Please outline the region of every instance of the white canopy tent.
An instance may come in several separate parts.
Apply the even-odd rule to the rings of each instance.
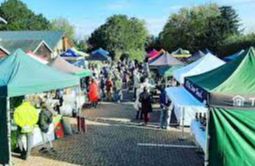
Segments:
[[[204,104],[199,101],[183,87],[169,87],[171,88],[166,88],[166,91],[167,95],[172,102],[172,103],[174,107],[174,112],[176,116],[178,122],[183,126],[190,126],[193,119],[195,119],[195,114],[198,113],[206,113],[208,109],[207,108]]]
[[[173,77],[181,84],[185,83],[184,82],[185,77],[192,76],[204,73],[214,69],[226,63],[217,57],[209,53],[206,54],[206,55],[194,62],[186,66],[176,70],[173,73]]]

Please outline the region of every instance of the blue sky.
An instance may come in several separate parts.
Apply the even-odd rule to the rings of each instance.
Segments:
[[[67,18],[76,28],[76,33],[78,37],[88,35],[96,28],[105,22],[106,18],[114,14],[126,14],[129,16],[134,16],[144,20],[148,29],[151,34],[157,35],[162,29],[167,20],[171,13],[175,13],[182,7],[190,7],[202,4],[213,3],[217,3],[220,5],[230,5],[234,7],[239,14],[244,27],[246,32],[255,32],[255,0],[21,0],[26,3],[30,9],[37,13],[41,13],[49,19],[61,17]],[[1,3],[4,0],[0,0]]]

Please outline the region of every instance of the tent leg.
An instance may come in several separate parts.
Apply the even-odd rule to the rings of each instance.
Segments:
[[[185,110],[184,112],[184,107],[181,108],[182,112],[182,120],[181,129],[182,129],[181,133],[181,137],[182,138],[178,139],[182,141],[185,140],[184,131],[184,120],[185,120],[184,116]]]
[[[11,165],[11,130],[10,123],[11,125],[10,112],[10,102],[9,97],[5,98],[0,98],[0,102],[3,107],[0,111],[0,138],[1,136],[0,143],[0,150],[1,148],[0,157],[0,165],[9,166]]]
[[[9,149],[8,147],[9,151],[9,155],[8,153],[9,157],[9,165],[12,165],[11,161],[12,163],[11,148],[11,120],[10,113],[11,115],[10,104],[10,99],[11,98],[7,97],[7,118],[8,132],[8,145]]]
[[[206,149],[205,153],[204,166],[208,166],[209,164],[209,142],[210,138],[209,133],[209,125],[210,111],[210,107],[208,107],[207,115],[206,124]]]

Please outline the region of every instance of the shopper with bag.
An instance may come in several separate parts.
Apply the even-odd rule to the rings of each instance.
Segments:
[[[41,111],[39,115],[39,119],[38,124],[41,131],[43,142],[43,143],[45,147],[43,147],[38,151],[43,152],[50,152],[55,153],[57,152],[53,149],[53,145],[50,139],[48,134],[47,134],[49,131],[49,127],[53,120],[53,116],[52,112],[50,112],[47,108],[45,103],[42,103],[41,107]]]

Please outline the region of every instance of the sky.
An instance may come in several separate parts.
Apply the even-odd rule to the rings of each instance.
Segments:
[[[68,19],[71,24],[75,26],[76,31],[76,35],[78,38],[82,38],[86,35],[90,35],[94,30],[105,22],[108,17],[114,14],[125,14],[131,17],[136,17],[142,19],[146,22],[146,26],[150,33],[150,34],[157,35],[163,28],[169,17],[172,13],[176,13],[180,8],[185,7],[191,7],[211,3],[216,3],[220,5],[231,5],[238,13],[246,33],[255,32],[255,0],[21,0],[32,10],[37,14],[42,13],[46,18],[51,19],[62,17]],[[0,0],[1,3],[5,0]]]

